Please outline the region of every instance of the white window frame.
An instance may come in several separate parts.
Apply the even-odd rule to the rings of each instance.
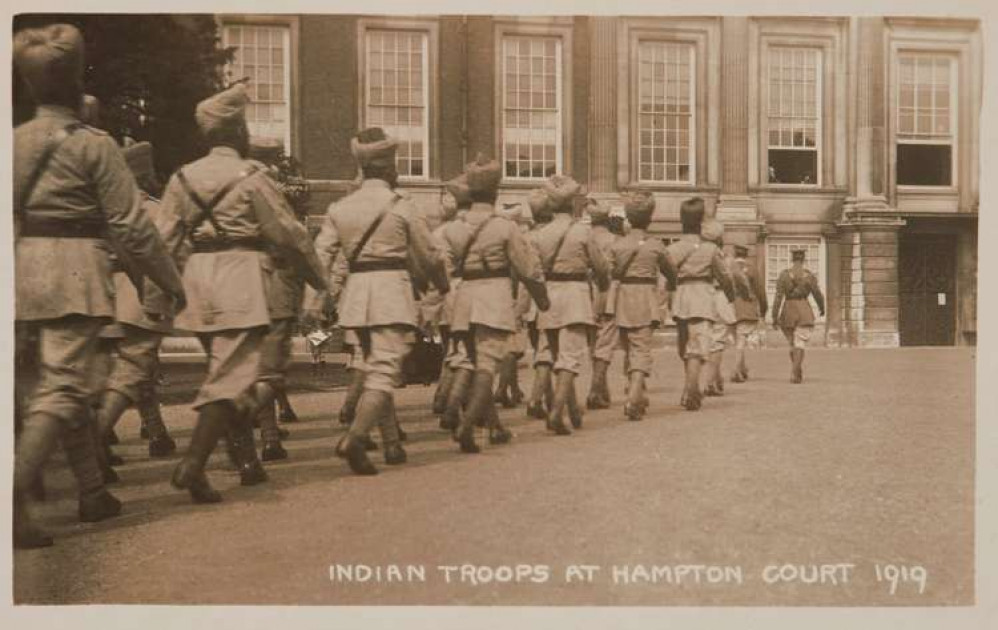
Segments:
[[[765,242],[766,291],[769,304],[774,304],[776,289],[776,284],[781,272],[791,266],[789,249],[796,247],[818,245],[817,269],[810,266],[806,259],[804,266],[818,277],[819,287],[827,298],[827,280],[826,276],[827,262],[827,244],[824,236],[815,236],[801,235],[799,236],[768,236]],[[771,265],[771,251],[773,247],[787,247],[786,266],[778,265]],[[809,297],[809,302],[815,310],[816,323],[823,323],[826,318],[818,313],[813,297]]]
[[[764,68],[763,73],[764,78],[762,88],[764,92],[763,104],[765,108],[763,117],[764,127],[762,131],[766,155],[766,171],[764,179],[767,186],[775,188],[820,188],[823,184],[823,176],[824,96],[825,49],[807,46],[778,44],[773,44],[766,47],[766,57],[763,61]],[[771,66],[769,56],[775,50],[808,50],[817,56],[815,68],[815,122],[815,145],[813,149],[816,153],[816,181],[810,184],[796,183],[769,182],[768,172],[769,166],[769,150],[813,150],[808,147],[788,147],[771,145],[769,137],[771,128],[770,123],[771,114],[769,108],[772,87]]]
[[[506,105],[506,41],[511,38],[554,40],[556,45],[555,52],[555,154],[555,175],[564,173],[564,139],[565,112],[564,107],[565,41],[556,34],[510,31],[505,33],[496,41],[500,60],[498,70],[500,122],[499,130],[500,138],[499,153],[503,171],[503,179],[518,182],[536,182],[545,180],[548,176],[511,176],[506,173],[507,116],[510,109],[521,110],[519,107],[511,108]]]
[[[286,119],[284,123],[284,133],[282,138],[286,155],[291,155],[293,148],[293,130],[294,104],[292,100],[292,89],[294,64],[292,62],[294,38],[293,33],[293,25],[288,23],[264,21],[252,19],[223,19],[221,23],[223,48],[231,46],[229,28],[236,27],[245,29],[260,28],[280,29],[282,36],[284,81],[283,82],[283,95],[286,106]],[[236,80],[242,77],[229,76],[232,71],[232,64],[226,64],[225,71],[230,80]],[[252,133],[252,122],[248,122]],[[241,54],[237,49],[236,54]]]
[[[368,63],[371,51],[371,40],[369,36],[372,32],[385,33],[418,33],[422,38],[422,88],[424,99],[422,121],[423,137],[421,137],[423,170],[422,175],[399,174],[399,179],[403,181],[421,181],[429,179],[429,142],[430,134],[429,123],[430,119],[429,110],[430,106],[429,77],[429,56],[430,36],[428,32],[417,29],[407,29],[389,28],[372,25],[364,30],[363,45],[364,67],[365,73],[363,82],[362,105],[363,112],[362,129],[371,125],[368,121],[370,102],[371,83],[369,77],[370,68]]]
[[[698,75],[697,68],[698,60],[696,43],[692,42],[665,38],[639,37],[636,44],[638,67],[636,71],[635,104],[635,143],[636,147],[635,158],[635,181],[642,184],[691,186],[696,183],[697,174],[696,170],[698,142],[697,133],[697,103]],[[642,44],[649,43],[683,46],[689,51],[689,100],[688,161],[688,175],[686,179],[645,179],[641,177],[641,148],[641,115],[641,66],[640,57]],[[667,174],[668,159],[662,165]],[[663,146],[663,150],[667,152],[667,147]]]
[[[957,55],[943,51],[936,51],[931,50],[905,50],[896,52],[893,62],[895,75],[893,101],[894,145],[895,156],[894,183],[899,191],[949,191],[957,188],[959,179],[959,107],[960,64]],[[949,105],[950,125],[949,140],[944,142],[924,139],[903,139],[900,125],[901,107],[901,59],[908,57],[946,58],[950,65]],[[896,151],[899,144],[951,146],[951,164],[950,183],[942,185],[899,184],[896,162]],[[915,96],[916,108],[917,112],[917,96]],[[933,89],[933,101],[935,97]]]

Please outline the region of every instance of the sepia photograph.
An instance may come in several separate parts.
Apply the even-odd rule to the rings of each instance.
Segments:
[[[709,609],[972,609],[982,603],[981,546],[982,475],[994,473],[981,433],[978,331],[979,212],[986,167],[990,43],[983,15],[885,9],[842,14],[834,3],[741,11],[669,5],[438,6],[401,3],[377,13],[362,3],[305,9],[260,4],[239,14],[227,3],[96,12],[74,4],[52,11],[21,3],[11,12],[11,237],[7,239],[9,439],[10,594],[14,612],[49,611],[70,620],[76,605],[150,606],[297,607],[471,607],[468,615],[506,608]],[[986,620],[953,628],[998,628],[994,609]]]

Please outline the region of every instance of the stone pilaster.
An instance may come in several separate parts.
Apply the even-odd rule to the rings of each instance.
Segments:
[[[899,345],[898,234],[904,223],[902,219],[885,216],[851,220],[839,224],[840,238],[840,260],[841,294],[839,300],[841,323],[841,345],[872,347],[894,347]]]
[[[717,218],[727,225],[742,222],[753,223],[757,221],[758,213],[754,199],[748,195],[748,90],[749,22],[747,17],[737,16],[725,16],[722,20],[721,101],[721,141],[722,145],[721,192],[717,209]]]
[[[855,120],[851,145],[855,146],[850,177],[850,195],[846,198],[843,210],[846,216],[889,211],[887,196],[886,167],[886,132],[885,107],[887,100],[883,40],[884,23],[881,17],[853,17],[852,38],[852,48],[850,56],[851,73],[854,77],[851,91],[855,100]]]
[[[591,41],[589,132],[589,189],[594,192],[607,193],[615,190],[617,170],[617,62],[616,58],[617,34],[617,17],[590,17],[589,22]]]

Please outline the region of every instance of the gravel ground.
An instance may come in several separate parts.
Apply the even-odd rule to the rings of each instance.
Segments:
[[[219,506],[198,507],[166,484],[175,460],[148,461],[131,411],[121,423],[122,481],[113,491],[127,503],[122,517],[94,525],[76,524],[73,482],[57,459],[46,474],[51,497],[39,510],[40,522],[58,537],[54,548],[14,553],[15,602],[24,603],[461,604],[486,605],[966,605],[974,602],[974,352],[952,349],[818,350],[808,352],[805,385],[789,385],[786,350],[760,350],[751,355],[752,379],[691,414],[677,407],[680,366],[671,350],[659,350],[648,419],[637,424],[624,421],[619,399],[612,410],[587,413],[584,429],[569,437],[553,437],[518,409],[501,412],[516,436],[512,445],[486,448],[481,456],[462,455],[429,415],[430,388],[412,387],[397,392],[400,419],[410,436],[408,466],[383,469],[378,477],[357,478],[331,453],[341,430],[331,425],[343,397],[339,369],[297,387],[292,399],[301,419],[286,444],[292,459],[269,466],[270,483],[243,489],[217,452],[208,474],[226,498]],[[197,368],[167,364],[171,400],[188,399]],[[165,407],[165,418],[184,448],[194,416],[185,404]],[[330,578],[330,565],[353,570],[353,581]],[[382,567],[381,579],[359,580],[366,571],[355,566]],[[388,565],[398,565],[405,580],[396,580]],[[615,374],[614,392],[622,392],[622,378]]]

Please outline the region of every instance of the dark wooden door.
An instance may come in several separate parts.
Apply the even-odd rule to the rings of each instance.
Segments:
[[[907,235],[900,238],[898,268],[900,308],[900,341],[903,346],[953,345],[955,341],[956,259],[956,240],[954,236],[940,235]]]

